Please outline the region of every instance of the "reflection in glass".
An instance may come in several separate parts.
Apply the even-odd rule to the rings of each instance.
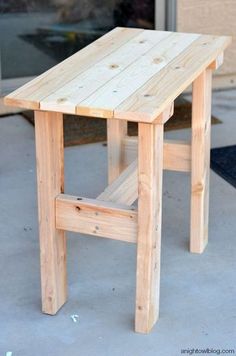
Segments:
[[[154,28],[154,0],[0,0],[0,39],[2,74],[3,78],[19,77],[37,75],[64,59],[85,46],[116,26],[150,28]]]

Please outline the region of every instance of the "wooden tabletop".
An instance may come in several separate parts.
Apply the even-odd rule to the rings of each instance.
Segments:
[[[230,37],[180,33],[126,28],[116,28],[99,39],[4,98],[7,105],[22,107],[30,109],[52,111],[96,117],[123,119],[133,121],[151,122],[157,118],[193,80],[223,52],[230,42]]]

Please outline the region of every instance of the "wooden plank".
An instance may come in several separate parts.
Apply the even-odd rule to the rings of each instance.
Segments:
[[[122,121],[113,119],[111,120],[107,120],[107,137],[108,159],[108,181],[110,185],[119,175],[120,175],[124,168],[122,164],[121,157],[122,159],[122,140],[127,134],[127,121]]]
[[[191,221],[190,244],[190,251],[196,253],[202,253],[208,241],[209,188],[210,151],[211,108],[211,96],[212,70],[207,69],[193,83],[192,123],[192,165],[191,169],[192,173],[191,182]]]
[[[99,200],[115,202],[124,204],[129,205],[133,204],[138,197],[138,179],[137,164],[137,160],[134,160],[121,174],[118,178],[111,183],[97,198]]]
[[[119,74],[123,73],[126,68],[130,68],[131,65],[162,40],[169,37],[170,33],[164,31],[156,32],[147,30],[142,32],[102,59],[98,61],[91,67],[84,72],[77,76],[72,80],[44,99],[40,103],[40,108],[48,110],[61,111],[69,113],[76,113],[80,115],[91,116],[91,113],[83,110],[77,110],[77,105],[85,100],[89,97],[93,97],[105,83],[109,83],[113,78],[121,76]],[[94,109],[94,116],[108,118],[114,116],[104,107],[104,111]],[[111,96],[106,96],[106,102],[112,101],[111,97],[117,97],[117,93],[115,96],[113,91]],[[93,108],[93,106],[89,104],[89,110]]]
[[[165,140],[163,150],[164,148],[163,159],[163,169],[166,170],[188,172],[191,170],[191,146],[188,142],[177,140]],[[137,137],[126,136],[122,141],[122,162],[125,167],[129,165],[137,158],[138,142]]]
[[[8,106],[4,105],[4,100],[3,96],[7,95],[8,94],[12,91],[16,89],[33,79],[35,77],[23,77],[19,78],[7,79],[0,80],[0,116],[4,116],[6,115],[19,113],[23,111],[23,109],[18,107]]]
[[[178,95],[207,67],[221,54],[231,41],[229,37],[204,36],[193,34],[187,34],[135,29],[122,29],[118,28],[108,34],[36,79],[5,98],[6,104],[32,108],[84,115],[119,119],[127,121],[154,122],[165,109],[170,106]]]
[[[216,70],[223,64],[224,60],[224,53],[221,53],[208,67],[208,69],[215,70]]]
[[[37,161],[38,202],[39,220],[40,249],[41,271],[42,309],[44,313],[51,314],[55,314],[61,306],[65,303],[67,296],[66,286],[67,282],[66,273],[66,240],[65,233],[55,227],[55,197],[64,190],[64,182],[63,169],[64,163],[63,140],[63,115],[58,113],[39,112],[35,112],[36,157]]]
[[[66,230],[113,239],[135,243],[137,239],[137,212],[134,207],[129,207],[122,204],[117,204],[110,202],[102,202],[97,200],[71,196],[60,194],[56,199],[56,227],[59,229]]]
[[[135,331],[143,333],[148,333],[155,323],[159,315],[159,300],[160,278],[160,261],[161,239],[162,201],[162,185],[163,163],[163,125],[152,125],[139,123],[138,173],[139,187],[138,218],[137,262],[136,302]]]
[[[191,145],[187,142],[183,141],[165,140],[164,145],[164,169],[167,170],[183,172],[189,172],[191,169]]]
[[[5,98],[5,104],[8,105],[32,109],[39,109],[41,101],[50,94],[54,92],[77,76],[96,64],[100,60],[110,54],[129,40],[137,36],[138,34],[144,31],[140,29],[134,29],[116,28],[102,37],[65,60],[42,74],[35,79],[12,93]]]
[[[127,136],[123,138],[122,143],[122,155],[121,157],[123,166],[126,167],[128,167],[133,161],[137,159],[138,155],[138,137],[136,136]]]
[[[14,114],[22,112],[22,109],[15,107],[11,107],[4,105],[4,101],[3,98],[0,97],[0,116],[6,116],[4,115]]]
[[[202,36],[195,41],[184,51],[171,62],[170,65],[165,67],[155,75],[144,85],[132,95],[125,100],[114,110],[114,117],[118,119],[123,119],[128,117],[130,121],[151,122],[157,118],[165,109],[169,105],[175,100],[177,96],[181,94],[206,67],[227,47],[231,40],[229,37]]]
[[[125,166],[128,166],[115,181],[112,182],[97,198],[98,200],[109,201],[130,205],[133,204],[138,197],[138,186],[137,155],[138,143],[136,137],[127,137],[123,141],[123,162]],[[163,169],[175,171],[188,172],[191,170],[191,145],[183,141],[166,140],[164,144],[163,165]]]
[[[173,116],[174,112],[174,102],[172,103],[166,108],[165,109],[156,119],[154,119],[152,123],[155,124],[164,124]]]
[[[160,42],[149,48],[149,51],[144,52],[143,55],[138,54],[137,51],[131,49],[129,44],[127,44],[128,57],[136,56],[136,60],[128,66],[124,67],[124,69],[112,79],[108,81],[92,94],[82,101],[78,101],[77,110],[77,114],[83,115],[104,117],[109,118],[114,116],[114,109],[134,93],[163,68],[168,65],[171,61],[187,48],[187,47],[200,36],[195,34],[186,36],[185,34],[177,33],[171,33],[166,32],[167,36]],[[158,32],[149,31],[149,33],[156,35]],[[138,44],[142,46],[144,44]]]

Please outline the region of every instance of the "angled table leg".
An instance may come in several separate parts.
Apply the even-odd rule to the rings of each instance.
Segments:
[[[192,151],[191,184],[191,220],[190,243],[190,251],[194,253],[202,253],[208,241],[208,225],[209,203],[209,182],[210,160],[210,142],[211,120],[211,103],[212,81],[212,69],[207,69],[193,82],[192,124]]]
[[[159,295],[160,273],[161,226],[162,212],[162,186],[163,164],[163,125],[159,124],[154,125],[142,123],[139,123],[138,162],[138,177],[139,187],[138,210],[138,229],[137,252],[137,269],[136,292],[136,306],[135,329],[137,332],[148,333],[155,323],[159,315]]]
[[[65,303],[67,295],[66,288],[66,240],[64,231],[57,230],[55,227],[55,197],[64,190],[64,170],[63,123],[63,115],[58,113],[54,113],[35,111],[35,118],[36,149],[37,171],[38,197],[39,221],[40,249],[41,275],[42,310],[48,314],[55,314],[61,306]]]
[[[127,121],[123,120],[115,119],[107,119],[107,133],[108,155],[108,180],[110,185],[123,171],[122,158],[122,140],[127,133]]]

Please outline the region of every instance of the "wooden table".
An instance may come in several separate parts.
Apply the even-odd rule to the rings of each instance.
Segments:
[[[65,230],[72,231],[124,241],[137,243],[137,275],[135,331],[148,333],[158,318],[159,310],[160,255],[161,245],[162,196],[162,181],[163,169],[186,172],[191,171],[191,213],[190,252],[202,253],[208,241],[209,162],[210,151],[211,101],[211,85],[212,73],[223,61],[223,52],[230,42],[230,38],[204,35],[167,32],[136,29],[117,28],[6,97],[5,104],[26,108],[35,110],[35,121],[38,192],[41,268],[42,300],[43,312],[54,315],[65,302],[67,297],[66,262],[66,245]],[[63,150],[63,113],[74,114],[107,119],[108,159],[108,174],[109,186],[95,199],[64,195]],[[174,100],[193,82],[192,131],[192,142],[163,141],[163,125],[173,114]],[[138,138],[127,137],[127,120],[138,122]],[[138,197],[138,210],[132,205]]]

